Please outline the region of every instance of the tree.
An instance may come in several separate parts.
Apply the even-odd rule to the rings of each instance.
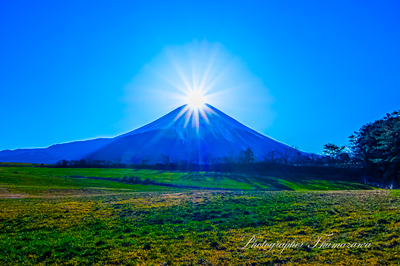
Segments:
[[[69,165],[69,161],[68,161],[64,159],[60,160],[62,161],[57,162],[57,166],[60,167],[67,167]]]
[[[276,150],[272,150],[268,152],[267,152],[264,157],[264,159],[265,161],[273,164],[277,162],[278,159]]]
[[[222,162],[225,164],[230,164],[234,163],[234,153],[236,153],[232,150],[231,150],[228,155],[227,155],[222,158]]]
[[[238,159],[239,163],[247,164],[255,162],[254,155],[253,151],[249,148],[246,149],[248,150],[242,150],[239,155]]]
[[[388,114],[383,118],[367,124],[363,126],[350,137],[350,140],[353,157],[355,162],[361,164],[366,171],[371,175],[375,175],[385,181],[393,180],[395,179],[399,180],[400,158],[400,111],[395,111]]]
[[[162,153],[161,157],[162,155],[163,164],[167,166],[170,164],[170,157],[167,155],[163,155]]]
[[[338,159],[339,157],[345,149],[347,147],[343,146],[340,147],[332,143],[328,143],[323,146],[323,153],[328,156],[332,159]]]
[[[289,148],[290,147],[285,148],[282,150],[278,151],[279,157],[280,155],[280,160],[286,165],[290,165],[294,163],[296,156],[299,156],[297,155],[301,154],[296,147],[297,146],[294,146]]]

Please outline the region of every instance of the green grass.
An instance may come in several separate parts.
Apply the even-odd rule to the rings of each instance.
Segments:
[[[315,265],[320,264],[343,265],[395,265],[399,263],[400,211],[400,199],[383,190],[364,191],[294,192],[185,192],[166,193],[158,192],[120,194],[82,197],[6,199],[0,200],[0,265],[160,265],[165,263],[171,265],[272,265],[283,263],[290,265]],[[367,242],[372,244],[370,248],[340,249],[288,249],[279,255],[280,249],[269,252],[257,249],[241,249],[254,233],[267,242],[301,241],[313,245],[317,236],[332,233],[331,241],[335,243]]]
[[[360,190],[367,187],[353,180],[346,180],[342,177],[319,177],[306,175],[278,174],[274,176],[244,175],[213,173],[187,173],[124,169],[69,169],[14,167],[0,167],[0,265],[282,265],[398,265],[400,261],[400,192],[376,189]],[[279,250],[241,249],[254,233],[269,243],[276,242],[301,241],[312,245],[318,236],[332,234],[331,243],[371,243],[371,248],[337,248],[333,249],[315,248],[286,249],[281,255]],[[205,186],[246,187],[250,189],[240,191],[224,191],[194,190],[152,185],[133,185],[117,182],[121,176],[132,175],[177,184],[201,184]],[[73,176],[114,177],[116,181],[66,177]],[[262,186],[276,191],[258,190]]]
[[[87,177],[112,178],[118,181],[125,176],[134,176],[139,178],[143,181],[147,179],[159,183],[176,185],[177,186],[194,186],[204,188],[226,189],[237,190],[269,190],[273,191],[286,190],[304,191],[315,190],[348,190],[371,189],[371,187],[360,183],[357,179],[343,176],[323,176],[300,174],[267,174],[269,175],[254,174],[199,172],[162,171],[152,170],[122,169],[86,168],[57,168],[35,167],[0,167],[0,183],[4,186],[9,186],[13,189],[24,193],[28,190],[44,190],[51,185],[53,189],[71,189],[83,187],[106,187],[115,189],[120,188],[130,189],[132,185],[104,180],[100,180],[86,179],[81,177]]]
[[[44,195],[48,194],[48,196],[76,194],[97,194],[122,193],[141,191],[177,191],[173,188],[150,185],[133,185],[107,180],[97,180],[81,178],[73,178],[65,177],[64,171],[58,171],[66,169],[38,168],[11,167],[0,167],[0,197],[7,197],[7,195],[14,195],[14,197],[29,197],[37,195]]]

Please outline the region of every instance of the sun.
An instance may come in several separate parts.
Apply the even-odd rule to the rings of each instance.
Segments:
[[[208,95],[201,89],[197,90],[192,89],[188,89],[188,93],[185,93],[185,98],[186,104],[180,111],[177,115],[174,120],[175,121],[184,115],[185,119],[184,128],[186,128],[191,119],[191,124],[193,128],[196,128],[197,132],[199,132],[200,124],[200,119],[204,120],[209,125],[209,120],[207,116],[213,114],[217,114],[206,104]]]
[[[186,101],[189,107],[193,109],[201,109],[205,104],[205,96],[199,91],[193,91],[189,93],[186,98]]]

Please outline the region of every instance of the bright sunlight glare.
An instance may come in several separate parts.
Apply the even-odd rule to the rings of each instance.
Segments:
[[[197,91],[190,92],[186,99],[187,104],[192,108],[194,109],[198,109],[203,107],[205,103],[205,98],[203,94],[201,92]]]
[[[237,119],[245,122],[252,126],[250,117],[264,117],[261,124],[266,125],[272,122],[273,114],[269,106],[272,99],[262,81],[251,73],[239,57],[233,55],[223,46],[218,42],[211,43],[206,40],[196,41],[180,45],[169,45],[140,71],[126,88],[127,93],[124,99],[128,107],[129,119],[125,120],[130,128],[135,126],[130,121],[137,121],[130,116],[134,115],[137,119],[142,117],[136,115],[138,106],[145,106],[150,114],[162,114],[178,107],[186,105],[177,116],[175,120],[182,116],[186,119],[184,126],[191,126],[197,129],[204,123],[208,123],[208,116],[214,111],[208,105],[221,109],[228,113]],[[142,124],[156,116],[143,116]]]

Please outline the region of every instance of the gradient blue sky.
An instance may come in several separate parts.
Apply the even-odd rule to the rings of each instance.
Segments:
[[[242,68],[262,85],[247,96],[252,99],[266,92],[273,100],[257,113],[244,95],[215,107],[266,135],[309,152],[321,152],[323,143],[332,142],[345,145],[350,134],[364,124],[400,107],[400,1],[392,1],[172,1],[159,2],[149,1],[0,1],[0,150],[31,147],[45,147],[52,144],[104,136],[111,137],[138,127],[161,116],[177,103],[160,105],[156,98],[137,101],[126,101],[127,97],[135,98],[135,93],[141,94],[140,88],[129,91],[139,76],[145,84],[143,69],[161,55],[167,47],[182,47],[195,41],[220,44],[228,55],[239,60]]]

